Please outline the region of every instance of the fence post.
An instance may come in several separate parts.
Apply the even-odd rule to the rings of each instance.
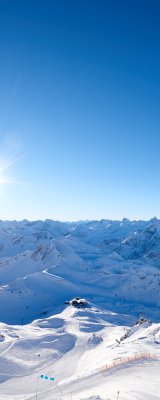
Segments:
[[[39,379],[39,375],[37,379],[36,391],[36,395],[35,399],[37,400],[38,398],[38,389]]]

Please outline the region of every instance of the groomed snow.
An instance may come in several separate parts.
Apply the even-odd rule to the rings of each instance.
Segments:
[[[0,262],[0,381],[0,399],[17,400],[35,399],[48,400],[70,400],[104,400],[108,399],[125,400],[135,399],[152,400],[160,399],[159,388],[160,357],[159,288],[160,284],[159,259],[160,244],[159,221],[153,220],[148,222],[112,221],[103,220],[74,224],[62,223],[51,221],[29,223],[28,221],[16,222],[0,222],[1,241],[0,246],[1,255]],[[87,307],[77,308],[63,303],[77,296],[84,298],[88,301]],[[144,312],[147,321],[140,325],[135,323],[140,313]],[[45,380],[40,378],[41,374],[49,378]],[[50,381],[50,377],[54,377],[56,381]]]

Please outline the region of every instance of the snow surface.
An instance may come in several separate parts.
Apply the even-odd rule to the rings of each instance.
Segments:
[[[159,311],[160,289],[160,221],[154,218],[150,221],[110,221],[106,220],[72,223],[62,223],[51,220],[30,222],[25,220],[20,222],[0,221],[0,370],[0,399],[18,400],[33,399],[49,400],[54,399],[94,400],[115,399],[142,399],[147,400],[160,399],[159,388],[160,358],[160,315]],[[89,304],[84,308],[77,308],[63,303],[77,296],[85,298]],[[141,312],[149,321],[137,326],[136,321]],[[55,381],[41,379],[40,375],[54,377]]]

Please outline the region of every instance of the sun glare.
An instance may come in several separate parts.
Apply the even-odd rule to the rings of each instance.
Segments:
[[[1,186],[4,182],[3,183],[3,179],[4,178],[0,177],[0,184]]]
[[[6,184],[8,181],[4,178],[1,176],[0,177],[0,185]]]

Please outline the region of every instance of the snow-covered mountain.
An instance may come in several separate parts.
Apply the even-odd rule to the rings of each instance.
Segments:
[[[74,223],[65,223],[48,220],[32,222],[27,221],[17,222],[0,221],[0,321],[9,323],[29,322],[36,318],[53,311],[58,306],[63,306],[65,300],[77,295],[82,296],[112,310],[127,312],[132,312],[134,316],[143,311],[154,320],[159,319],[160,287],[160,221],[154,219],[148,222],[144,221],[130,221],[125,219],[121,221],[111,221],[105,220]]]
[[[160,221],[154,218],[149,221],[130,221],[126,219],[119,221],[108,220],[65,223],[50,220],[30,222],[26,220],[19,222],[0,221],[0,399],[18,400],[35,399],[49,400],[54,398],[79,400],[88,399],[159,399],[159,374],[157,368],[160,364]],[[64,302],[76,296],[84,297],[89,305],[84,309],[78,309]],[[140,313],[144,313],[146,320],[142,325],[136,325],[136,321]],[[152,383],[148,378],[154,371],[154,397],[152,393]],[[43,379],[40,375],[57,377],[55,382]],[[105,369],[106,364],[111,372]]]

